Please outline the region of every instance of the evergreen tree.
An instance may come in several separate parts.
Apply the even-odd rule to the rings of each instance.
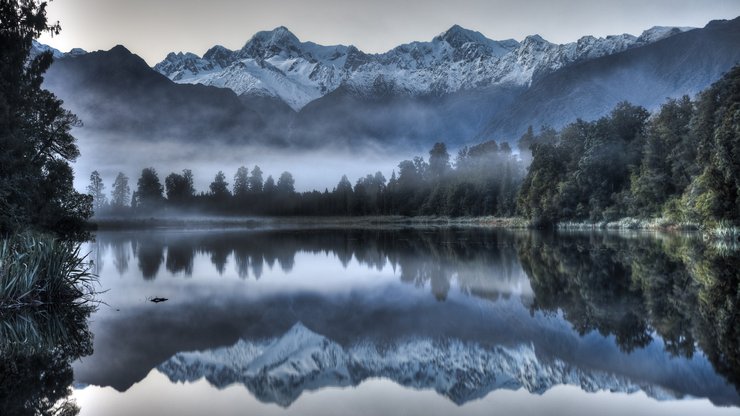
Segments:
[[[165,186],[167,198],[169,202],[178,205],[182,205],[195,196],[194,193],[192,171],[185,169],[187,170],[183,170],[183,174],[172,173],[165,178]]]
[[[50,51],[29,59],[32,41],[44,33],[59,34],[59,24],[48,25],[46,15],[46,2],[30,0],[19,1],[0,0],[0,117],[0,218],[0,234],[31,226],[65,233],[79,231],[92,213],[92,197],[76,192],[73,187],[73,174],[69,164],[80,155],[70,129],[82,125],[77,117],[62,107],[62,102],[55,95],[41,87],[44,73],[53,62]]]
[[[87,188],[88,195],[92,196],[93,200],[93,205],[94,211],[98,213],[102,210],[107,206],[107,197],[104,191],[105,187],[103,183],[102,179],[97,171],[93,171],[90,177],[90,183]]]
[[[261,193],[263,189],[263,173],[259,167],[259,166],[255,165],[250,174],[248,182],[248,187],[250,192],[255,193]]]
[[[352,186],[346,175],[343,175],[335,190],[335,192],[337,199],[337,208],[339,213],[345,215],[349,215],[351,211],[353,192]]]
[[[242,165],[238,169],[234,177],[233,191],[233,195],[238,198],[242,198],[246,196],[249,190],[249,181],[248,169]]]
[[[290,195],[296,192],[294,186],[295,182],[291,173],[286,171],[282,173],[278,180],[276,190],[280,193],[286,195]]]
[[[163,187],[160,181],[157,173],[154,168],[144,168],[137,183],[137,190],[133,198],[132,207],[144,210],[152,210],[160,207],[163,200]]]
[[[225,174],[220,170],[216,175],[213,182],[209,186],[210,191],[212,196],[218,200],[222,200],[226,199],[231,196],[231,195],[228,189],[228,184],[225,180]]]
[[[434,144],[433,148],[429,152],[429,171],[433,180],[438,180],[444,176],[450,168],[450,156],[444,143],[439,142]]]
[[[270,195],[274,194],[277,190],[274,179],[273,179],[272,175],[269,175],[264,184],[263,191],[265,194]]]
[[[131,190],[129,186],[129,179],[126,175],[121,172],[119,172],[114,182],[113,187],[111,193],[111,203],[112,207],[117,208],[121,208],[127,205],[131,199]]]

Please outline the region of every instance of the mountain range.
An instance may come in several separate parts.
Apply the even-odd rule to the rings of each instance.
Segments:
[[[209,140],[313,147],[339,144],[351,146],[366,143],[425,148],[439,139],[455,145],[491,139],[514,142],[530,125],[559,127],[578,118],[595,119],[607,113],[623,99],[653,110],[667,98],[699,93],[740,61],[740,18],[727,21],[713,21],[703,28],[653,27],[636,36],[626,34],[598,38],[587,35],[572,43],[556,45],[535,34],[522,40],[490,40],[480,33],[455,26],[429,41],[404,44],[382,54],[367,54],[352,46],[326,46],[301,41],[284,26],[255,34],[239,51],[220,46],[211,47],[202,57],[192,53],[171,53],[153,67],[123,47],[89,53],[76,49],[65,54],[52,50],[57,59],[47,74],[46,85],[86,122],[87,129],[108,133],[122,133],[196,141]],[[49,47],[35,43],[35,54]]]
[[[157,367],[163,373],[173,382],[192,382],[204,378],[215,387],[222,388],[235,384],[242,384],[261,401],[288,407],[304,392],[330,386],[340,387],[355,386],[370,378],[387,378],[401,385],[417,389],[432,389],[459,405],[481,398],[498,389],[525,389],[531,393],[541,394],[558,385],[575,385],[588,392],[603,390],[627,393],[641,391],[658,400],[675,399],[698,393],[699,389],[689,383],[683,386],[688,391],[677,391],[660,385],[594,369],[582,368],[558,358],[546,359],[539,356],[532,345],[503,346],[497,345],[491,346],[451,339],[412,338],[388,343],[362,342],[346,347],[310,330],[299,322],[280,338],[258,341],[240,340],[234,345],[210,350],[178,353]],[[694,375],[684,374],[689,379]]]
[[[455,25],[429,42],[415,42],[399,46],[383,54],[366,54],[352,46],[324,46],[301,41],[285,27],[257,33],[240,50],[232,51],[218,45],[210,49],[201,57],[191,53],[171,53],[153,68],[177,83],[196,83],[228,88],[241,95],[271,96],[283,101],[296,111],[343,86],[358,94],[402,94],[411,96],[440,95],[496,85],[530,86],[532,81],[573,63],[608,55],[663,39],[692,28],[653,27],[638,37],[627,34],[602,38],[586,36],[572,43],[557,46],[536,35],[528,36],[521,42],[511,39],[500,41],[490,40],[481,34]]]

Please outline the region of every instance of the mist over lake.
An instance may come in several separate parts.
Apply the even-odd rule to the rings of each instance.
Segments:
[[[109,2],[89,0],[0,0],[0,416],[252,415],[737,415],[740,405],[740,2],[724,0],[652,2],[464,0],[459,2],[298,0]]]

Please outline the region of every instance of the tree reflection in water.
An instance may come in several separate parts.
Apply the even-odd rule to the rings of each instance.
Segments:
[[[737,387],[740,383],[740,289],[740,252],[711,248],[695,237],[634,235],[614,233],[563,233],[515,232],[469,228],[461,229],[443,228],[432,230],[406,229],[284,230],[237,232],[156,233],[126,234],[129,238],[122,238],[116,233],[99,234],[98,244],[111,247],[116,265],[128,264],[130,243],[144,279],[155,279],[163,262],[167,271],[188,276],[192,274],[194,257],[200,253],[209,257],[217,273],[223,273],[228,262],[232,260],[240,278],[261,277],[265,263],[270,268],[276,263],[285,273],[293,269],[297,252],[333,254],[346,267],[353,260],[366,267],[379,269],[388,264],[396,270],[403,282],[426,288],[440,301],[446,300],[453,285],[469,295],[494,300],[511,296],[511,292],[498,289],[526,274],[534,295],[527,303],[532,312],[561,313],[582,336],[594,330],[605,336],[613,336],[621,350],[630,352],[650,344],[656,334],[662,338],[666,350],[672,355],[690,357],[700,348],[719,372]]]
[[[73,401],[69,399],[73,377],[71,363],[81,357],[92,354],[92,335],[89,330],[87,320],[93,308],[84,306],[36,309],[32,311],[17,311],[0,314],[0,415],[76,415],[80,410]]]
[[[740,251],[725,251],[709,246],[694,238],[626,238],[613,234],[569,234],[549,235],[530,234],[518,242],[520,261],[529,278],[535,296],[531,309],[549,312],[562,311],[566,319],[582,334],[595,330],[604,335],[614,335],[618,346],[627,353],[653,342],[653,332],[662,338],[666,350],[673,355],[691,357],[700,347],[719,374],[723,375],[740,391]]]

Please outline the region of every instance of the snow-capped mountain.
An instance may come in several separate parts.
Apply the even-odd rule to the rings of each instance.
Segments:
[[[342,146],[349,149],[369,145],[415,152],[423,151],[440,140],[454,147],[490,140],[514,142],[530,127],[550,126],[557,129],[577,119],[594,120],[608,113],[622,100],[654,111],[668,98],[694,95],[708,87],[740,61],[740,19],[710,22],[702,29],[655,27],[638,36],[622,35],[603,38],[584,37],[573,43],[557,46],[535,35],[520,41],[493,41],[480,34],[456,26],[428,42],[412,42],[382,54],[366,54],[352,46],[325,46],[300,41],[284,27],[256,34],[243,48],[233,51],[217,45],[200,57],[193,54],[171,54],[154,68],[122,46],[96,52],[72,51],[59,57],[45,75],[45,85],[86,122],[79,134],[95,137],[114,135],[124,148],[133,129],[138,136],[196,142],[203,140],[311,148]],[[32,54],[41,51],[44,45],[35,45]]]
[[[382,54],[366,54],[352,46],[324,46],[301,41],[285,27],[256,33],[240,50],[234,51],[216,45],[200,57],[192,53],[171,53],[153,68],[177,83],[195,83],[228,88],[241,95],[278,97],[297,111],[309,103],[343,86],[359,94],[376,94],[435,95],[497,85],[529,86],[536,79],[576,62],[597,58],[652,43],[692,28],[655,27],[644,32],[638,37],[626,34],[600,38],[585,36],[575,42],[561,45],[550,43],[538,35],[529,36],[520,42],[513,39],[494,41],[477,32],[456,25],[428,42],[414,42],[402,45]]]
[[[74,57],[83,55],[87,53],[86,51],[80,48],[74,48],[65,54],[57,49],[47,45],[39,43],[35,38],[32,42],[31,49],[29,55],[29,59],[33,59],[42,53],[47,52],[51,52],[54,59],[66,57]]]
[[[557,358],[545,360],[538,357],[532,345],[520,345],[512,347],[486,346],[471,342],[415,338],[382,344],[366,341],[346,348],[298,323],[280,338],[257,342],[240,340],[233,346],[197,352],[181,352],[158,366],[158,370],[166,375],[174,382],[191,382],[204,377],[219,389],[234,384],[242,384],[260,400],[286,406],[294,402],[304,391],[329,386],[348,386],[357,385],[366,379],[376,377],[388,378],[402,385],[419,389],[433,389],[458,404],[482,397],[494,390],[524,388],[531,393],[542,394],[553,386],[562,384],[575,385],[589,392],[604,390],[629,393],[641,390],[653,398],[668,399],[683,395],[660,386],[597,370],[584,370]]]

